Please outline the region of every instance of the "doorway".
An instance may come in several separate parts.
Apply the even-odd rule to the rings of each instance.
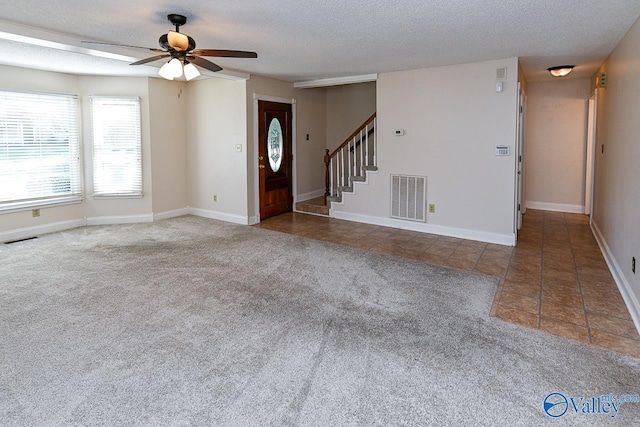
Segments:
[[[258,157],[259,179],[259,206],[260,220],[292,211],[293,205],[293,187],[292,183],[293,167],[292,136],[292,104],[258,100]]]

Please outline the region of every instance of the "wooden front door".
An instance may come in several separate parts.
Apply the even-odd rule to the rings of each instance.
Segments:
[[[292,191],[292,125],[291,120],[292,112],[291,105],[264,101],[259,101],[258,105],[259,113],[259,150],[260,220],[265,219],[273,216],[292,211],[293,200]]]

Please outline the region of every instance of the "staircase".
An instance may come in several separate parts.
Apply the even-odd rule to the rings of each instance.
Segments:
[[[332,153],[327,148],[324,160],[326,166],[325,183],[325,195],[318,198],[296,203],[296,211],[325,216],[329,216],[330,202],[341,202],[344,192],[354,192],[354,182],[366,182],[366,171],[377,171],[377,162],[376,151],[377,147],[376,132],[376,113],[374,113],[336,149]]]
[[[326,189],[325,194],[326,205],[330,207],[330,202],[342,202],[343,192],[352,193],[354,189],[354,182],[365,182],[367,171],[377,171],[376,113],[374,113],[336,149],[331,153],[327,148],[325,156],[326,173],[325,182]]]

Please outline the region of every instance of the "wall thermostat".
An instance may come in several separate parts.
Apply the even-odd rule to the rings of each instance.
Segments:
[[[496,146],[495,151],[495,155],[498,156],[509,156],[510,154],[510,147],[505,145],[500,145],[502,146]]]
[[[405,133],[404,129],[397,129],[394,131],[394,135],[397,136],[403,136]]]

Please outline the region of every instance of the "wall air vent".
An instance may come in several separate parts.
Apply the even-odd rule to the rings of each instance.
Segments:
[[[426,197],[426,177],[419,176],[395,175],[391,174],[391,217],[413,221],[426,222],[426,211],[425,207]]]
[[[496,68],[496,79],[499,80],[506,80],[507,78],[507,67]]]

